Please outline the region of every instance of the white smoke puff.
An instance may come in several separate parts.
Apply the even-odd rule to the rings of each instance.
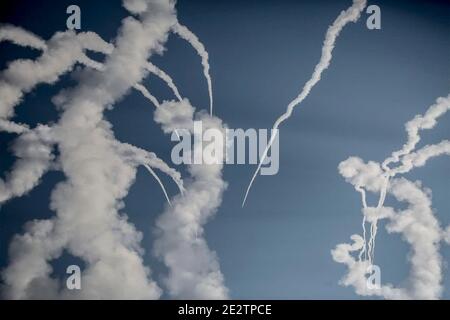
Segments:
[[[393,170],[393,171],[398,172],[406,172],[410,171],[413,167],[420,167],[424,166],[429,159],[443,155],[450,155],[450,141],[444,140],[438,144],[428,145],[417,151],[410,154],[406,155],[402,158],[402,166]]]
[[[9,41],[15,44],[20,46],[29,47],[34,49],[45,50],[47,47],[45,41],[39,37],[32,33],[21,28],[12,25],[4,24],[0,24],[0,42],[5,41]]]
[[[203,226],[214,214],[221,202],[226,185],[222,178],[223,165],[219,164],[212,165],[200,164],[189,165],[190,181],[186,186],[184,196],[177,196],[172,202],[172,206],[167,208],[157,221],[157,239],[155,243],[155,253],[164,263],[168,267],[169,273],[165,279],[165,283],[171,296],[175,298],[198,299],[223,299],[228,297],[228,291],[224,284],[224,280],[216,254],[209,249],[203,236]],[[184,128],[193,131],[193,108],[185,98],[182,102],[165,102],[155,112],[155,121],[161,124],[165,132],[170,132],[175,129]],[[213,128],[223,132],[224,128],[221,120],[200,112],[195,119],[202,122],[204,130]],[[223,157],[219,152],[217,157]],[[200,147],[194,145],[194,149]],[[201,151],[196,149],[192,152]]]

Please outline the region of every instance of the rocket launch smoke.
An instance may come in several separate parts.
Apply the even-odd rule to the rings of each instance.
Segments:
[[[164,284],[171,295],[192,298],[200,297],[202,292],[209,297],[224,298],[227,294],[215,253],[209,250],[204,239],[197,237],[193,243],[176,243],[165,226],[184,224],[187,229],[196,228],[199,235],[207,217],[212,215],[220,204],[225,184],[221,176],[222,167],[194,166],[190,169],[191,180],[186,189],[180,174],[166,164],[154,154],[115,139],[111,124],[104,117],[103,112],[135,87],[158,108],[161,104],[141,83],[149,71],[164,80],[174,93],[179,102],[164,101],[162,107],[174,105],[181,108],[188,105],[194,116],[194,108],[182,97],[170,76],[148,61],[154,52],[160,52],[171,31],[175,31],[191,43],[201,56],[210,96],[210,110],[212,114],[212,93],[207,52],[196,36],[186,28],[178,24],[173,0],[124,0],[123,5],[132,15],[123,20],[114,44],[106,42],[93,32],[57,32],[48,42],[16,26],[0,25],[0,40],[42,51],[36,60],[15,60],[0,75],[0,129],[18,135],[12,150],[18,159],[4,181],[0,179],[0,202],[24,195],[33,189],[48,170],[61,170],[67,179],[57,185],[51,196],[51,207],[56,216],[45,220],[35,220],[27,224],[24,234],[15,236],[11,244],[10,264],[2,273],[3,282],[2,295],[14,299],[47,298],[130,299],[158,299],[164,289],[150,278],[150,269],[143,264],[141,243],[142,235],[126,218],[122,202],[134,180],[138,166],[143,165],[159,184],[170,206],[167,211],[174,210],[175,215],[164,213],[158,223],[162,235],[157,239],[156,252],[171,271]],[[14,115],[14,108],[30,92],[41,83],[55,84],[62,75],[72,71],[77,63],[84,66],[77,76],[79,84],[72,88],[63,90],[51,100],[62,112],[59,121],[52,125],[39,125],[34,128],[8,120]],[[51,261],[60,257],[64,250],[81,259],[87,264],[83,272],[83,290],[75,292],[65,289],[57,278],[52,277]],[[203,264],[200,268],[189,264],[174,269],[173,260],[165,257],[178,253],[183,256],[176,246],[190,246],[190,258]],[[171,177],[181,193],[172,201],[154,169],[158,169]],[[85,54],[87,49],[107,55],[104,63],[95,62]],[[188,291],[190,282],[181,276],[188,271],[199,279],[197,289]],[[212,126],[221,127],[220,119],[198,113]],[[185,214],[192,211],[192,220],[187,221],[175,213]],[[200,201],[204,189],[211,194],[211,199]],[[156,117],[163,126],[170,122],[170,118]],[[53,153],[55,146],[59,151],[58,156]],[[172,112],[176,118],[177,108]],[[121,290],[110,290],[113,286]]]

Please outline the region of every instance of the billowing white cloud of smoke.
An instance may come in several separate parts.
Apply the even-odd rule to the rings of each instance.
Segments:
[[[165,283],[171,296],[180,299],[223,299],[228,297],[228,291],[224,284],[224,279],[220,269],[216,254],[209,249],[203,235],[203,226],[216,211],[222,200],[222,194],[227,185],[222,178],[222,164],[209,165],[205,164],[194,164],[189,166],[191,181],[186,185],[184,196],[176,196],[172,202],[172,206],[166,208],[165,212],[157,219],[157,239],[155,245],[155,254],[160,257],[168,269],[168,274],[165,279]],[[161,124],[164,132],[170,133],[177,127],[193,131],[194,109],[185,98],[182,102],[169,101],[163,103],[160,108],[155,110],[155,121]],[[225,127],[220,119],[201,112],[195,115],[195,121],[201,121],[204,129],[213,128],[219,130],[224,134]],[[200,145],[196,143],[193,152],[204,152]],[[218,152],[213,156],[219,160],[225,155]]]
[[[4,119],[0,119],[0,132],[14,133],[19,134],[29,131],[29,127],[25,124],[18,123],[10,121]]]
[[[374,162],[365,163],[360,158],[352,157],[343,162],[339,166],[339,173],[362,194],[363,212],[364,217],[363,228],[367,219],[371,226],[371,235],[368,247],[368,260],[362,256],[366,249],[365,228],[363,238],[357,235],[352,236],[353,240],[360,238],[354,246],[343,244],[339,245],[331,252],[335,261],[346,264],[349,270],[347,274],[341,282],[345,285],[353,285],[358,294],[367,295],[378,295],[390,299],[436,299],[440,297],[442,290],[442,260],[438,250],[441,241],[448,241],[448,232],[441,230],[431,207],[431,191],[422,187],[420,182],[413,183],[403,178],[395,178],[396,175],[409,172],[416,167],[424,166],[429,159],[443,155],[450,155],[450,143],[447,139],[437,144],[428,145],[414,152],[415,148],[420,140],[419,131],[433,128],[436,124],[437,119],[450,109],[450,96],[438,98],[436,104],[432,105],[424,115],[418,115],[406,125],[408,136],[408,141],[401,150],[395,152],[381,164]],[[395,288],[391,285],[385,285],[378,289],[368,289],[366,282],[367,268],[373,264],[377,223],[380,219],[388,219],[387,231],[401,233],[403,237],[411,246],[411,272],[406,286],[402,288]],[[397,212],[392,208],[383,206],[387,192],[391,194],[399,201],[408,203],[409,207],[402,211]],[[365,199],[365,190],[376,193],[380,193],[380,198],[376,207],[368,206]],[[361,250],[358,261],[351,256],[351,251]],[[392,169],[387,166],[394,162],[401,162],[398,166]]]
[[[125,215],[119,212],[123,207],[122,201],[135,177],[137,165],[126,160],[118,153],[116,141],[111,130],[111,126],[103,117],[103,111],[129,91],[136,83],[140,83],[145,73],[145,65],[152,52],[160,50],[171,28],[176,21],[173,1],[149,0],[145,1],[125,1],[125,7],[132,7],[133,13],[139,13],[141,22],[131,17],[124,20],[114,49],[103,66],[103,72],[88,69],[79,74],[80,84],[73,89],[62,92],[56,101],[64,112],[59,121],[53,128],[60,153],[59,164],[67,179],[56,187],[51,196],[51,207],[56,213],[56,217],[50,220],[30,222],[23,235],[15,237],[11,245],[11,263],[2,275],[5,283],[4,292],[7,297],[16,299],[41,297],[43,287],[49,296],[73,298],[132,299],[154,299],[160,296],[161,290],[150,278],[150,270],[143,265],[142,250],[139,245],[142,236],[127,220]],[[64,249],[86,261],[86,267],[83,273],[83,289],[77,292],[61,289],[56,280],[51,278],[50,260],[59,257]],[[31,80],[21,84],[16,92],[26,91],[39,82],[51,82],[57,79],[55,71],[51,57],[41,58],[41,74],[35,70],[30,75]],[[71,56],[75,50],[72,43],[68,48],[54,48],[62,50],[60,55],[66,66],[74,60]],[[28,80],[21,71],[19,80]],[[61,34],[57,37],[72,37],[70,34]],[[13,81],[15,85],[21,81]],[[29,62],[30,67],[35,62]]]
[[[48,48],[44,40],[37,36],[19,27],[14,26],[6,24],[7,25],[0,25],[0,42],[7,41],[11,42],[17,45],[25,47],[29,47],[35,49],[44,50]]]
[[[186,27],[178,23],[173,26],[173,31],[177,34],[183,39],[190,43],[197,52],[201,59],[203,70],[204,75],[207,81],[209,97],[210,101],[210,115],[213,116],[213,101],[212,86],[212,82],[210,74],[209,55],[204,46],[200,41],[196,35]]]
[[[299,105],[309,94],[313,87],[320,81],[322,73],[329,67],[332,57],[332,52],[334,48],[336,40],[341,31],[348,23],[357,21],[366,5],[366,0],[353,0],[353,5],[346,10],[341,12],[332,25],[328,28],[322,48],[322,52],[320,60],[316,66],[310,79],[306,83],[298,96],[288,104],[286,111],[274,123],[272,132],[276,132],[272,136],[264,152],[248,186],[243,201],[242,206],[244,206],[250,190],[255,179],[261,168],[262,164],[267,156],[268,151],[272,145],[275,139],[275,135],[280,125],[290,117],[295,107]]]

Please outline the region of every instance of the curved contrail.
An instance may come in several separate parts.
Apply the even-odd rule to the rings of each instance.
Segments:
[[[269,143],[266,148],[255,172],[254,173],[246,191],[242,205],[244,206],[249,192],[254,181],[267,155],[268,151],[273,143],[276,136],[278,127],[286,120],[290,117],[295,107],[301,103],[309,94],[312,88],[320,81],[322,72],[329,67],[332,57],[332,51],[334,48],[336,39],[344,26],[350,22],[356,22],[359,18],[363,9],[366,5],[366,0],[353,0],[353,5],[339,15],[333,23],[328,29],[325,38],[322,49],[322,54],[319,62],[315,68],[311,78],[307,81],[299,95],[295,99],[291,101],[287,107],[286,112],[281,115],[275,122],[273,126],[274,134],[273,132]]]
[[[135,84],[134,87],[137,90],[142,93],[143,96],[152,102],[155,106],[155,107],[159,108],[160,104],[156,97],[155,97],[141,84]]]

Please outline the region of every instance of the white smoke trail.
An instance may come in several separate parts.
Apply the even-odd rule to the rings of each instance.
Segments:
[[[161,107],[160,106],[160,104],[156,97],[153,96],[143,85],[139,84],[135,84],[134,88],[140,92],[141,92],[143,96],[147,99],[157,108]],[[177,129],[174,129],[174,131],[178,139],[180,138]]]
[[[170,167],[161,159],[156,156],[156,154],[142,149],[127,143],[121,143],[117,142],[116,145],[117,150],[121,156],[125,159],[134,163],[137,165],[146,165],[157,169],[171,177],[179,189],[180,193],[183,194],[184,190],[183,181],[179,172],[174,169]]]
[[[227,185],[222,177],[223,165],[192,164],[188,166],[191,177],[185,189],[185,196],[177,196],[173,199],[172,204],[157,220],[157,239],[155,243],[155,253],[164,263],[167,267],[169,272],[165,279],[165,283],[171,296],[178,299],[223,299],[228,297],[228,291],[224,284],[223,276],[215,253],[209,249],[203,235],[203,226],[216,211],[222,200],[222,195]],[[170,101],[164,102],[159,109],[155,109],[155,121],[161,124],[164,132],[171,133],[175,127],[187,129],[192,133],[194,117],[194,109],[186,99],[180,102]],[[222,132],[225,128],[220,119],[208,115],[204,113],[197,113],[196,120],[201,121],[204,129],[213,128]],[[202,152],[201,147],[195,143],[193,153]],[[213,155],[218,160],[223,159],[224,154],[218,152]]]
[[[345,26],[350,22],[356,22],[359,18],[366,5],[366,0],[353,0],[353,5],[346,10],[341,12],[332,25],[328,28],[322,48],[322,54],[319,62],[315,67],[314,71],[311,77],[304,86],[300,94],[292,101],[288,105],[285,113],[282,114],[275,122],[273,126],[273,133],[269,143],[265,149],[263,154],[248,186],[241,206],[244,206],[250,190],[255,179],[261,168],[262,164],[267,156],[268,151],[272,145],[275,139],[274,135],[278,132],[277,130],[282,123],[290,117],[295,107],[299,105],[309,94],[313,87],[320,81],[322,73],[329,67],[332,57],[332,52],[334,48],[337,37]]]
[[[27,47],[40,50],[46,50],[47,46],[44,40],[34,34],[19,27],[14,26],[6,24],[7,25],[0,25],[0,42],[8,41],[20,46]]]
[[[210,104],[210,115],[213,116],[213,103],[212,82],[211,77],[209,72],[210,70],[209,59],[209,55],[204,46],[200,41],[196,35],[186,27],[178,23],[173,26],[172,30],[182,38],[191,44],[193,48],[197,51],[198,55],[201,57],[204,74],[207,81],[208,89]]]
[[[390,171],[388,165],[394,162],[398,162],[402,156],[406,155],[413,151],[416,146],[420,141],[420,137],[419,132],[426,129],[431,129],[437,124],[437,120],[448,111],[450,110],[450,94],[446,97],[439,97],[434,105],[431,106],[424,115],[418,115],[413,119],[406,124],[405,127],[408,135],[408,139],[401,150],[396,151],[392,153],[391,157],[387,158],[383,163],[382,166],[385,171]]]
[[[148,62],[147,67],[148,71],[149,71],[157,76],[161,79],[166,82],[166,83],[173,92],[179,101],[183,100],[182,99],[178,89],[169,75],[159,68],[153,64]]]
[[[428,145],[414,152],[417,145],[421,138],[419,134],[421,130],[433,128],[437,123],[437,119],[450,110],[450,96],[437,98],[436,103],[429,108],[424,115],[418,115],[406,124],[408,139],[401,150],[395,152],[381,164],[370,162],[366,164],[359,158],[350,158],[339,165],[339,170],[342,176],[363,194],[362,200],[364,217],[363,223],[367,220],[371,225],[371,234],[368,245],[368,259],[361,260],[362,253],[365,249],[365,237],[360,248],[360,260],[357,264],[351,256],[349,250],[344,251],[342,245],[338,245],[332,253],[335,261],[346,264],[350,270],[341,283],[354,286],[359,295],[379,295],[389,299],[438,299],[442,291],[442,261],[439,251],[439,243],[446,240],[446,233],[441,230],[438,222],[434,216],[431,207],[430,191],[422,188],[420,182],[413,183],[403,178],[394,178],[399,174],[407,173],[416,167],[424,166],[429,159],[443,155],[450,155],[450,141],[445,140],[433,145]],[[408,287],[396,289],[390,285],[384,286],[375,291],[367,289],[366,282],[367,267],[373,264],[378,220],[387,218],[391,221],[387,226],[387,231],[402,233],[405,240],[412,245],[411,270]],[[383,206],[388,192],[401,201],[405,201],[411,204],[409,208],[400,212],[396,212],[391,208]],[[366,202],[364,189],[381,194],[376,207],[368,207]],[[401,162],[395,169],[387,166],[394,162]],[[342,260],[343,255],[348,258]]]
[[[30,130],[28,126],[25,124],[17,123],[10,121],[2,119],[0,119],[0,132],[4,132],[20,134],[26,132],[28,132]]]
[[[171,205],[171,202],[166,190],[164,186],[164,185],[160,179],[150,166],[146,164],[144,164],[144,166],[155,179],[156,179],[160,186],[169,205]]]
[[[380,192],[380,196],[377,208],[379,210],[383,206],[389,185],[389,180],[393,178],[400,173],[407,173],[413,168],[413,164],[408,161],[410,153],[411,153],[420,141],[421,138],[419,132],[426,129],[432,129],[437,124],[437,120],[447,112],[450,110],[450,94],[446,97],[439,97],[433,105],[428,109],[424,115],[418,115],[412,120],[408,122],[405,126],[408,136],[407,143],[405,143],[402,149],[392,153],[391,157],[387,158],[382,164],[382,167],[385,172],[384,177],[385,181]],[[371,226],[371,235],[369,243],[369,255],[372,263],[374,259],[374,254],[375,240],[377,232],[377,221],[375,220]],[[388,165],[399,161],[403,162],[399,167],[390,169]],[[404,160],[400,158],[404,156]]]

